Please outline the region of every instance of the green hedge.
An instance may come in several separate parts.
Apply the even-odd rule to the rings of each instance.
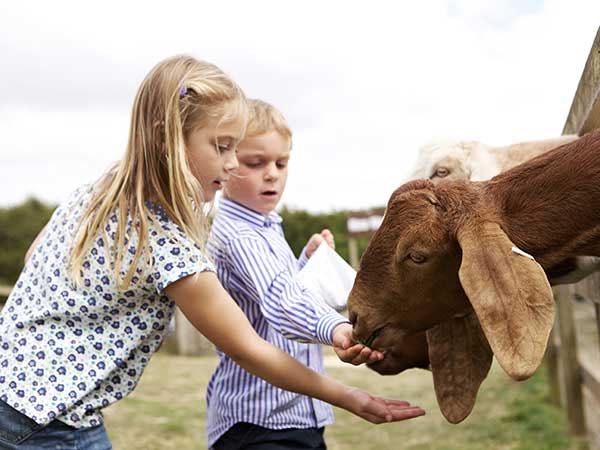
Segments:
[[[48,221],[56,206],[47,205],[36,199],[32,198],[16,206],[8,208],[0,208],[0,284],[11,285],[15,283],[22,269],[25,253],[39,232]]]

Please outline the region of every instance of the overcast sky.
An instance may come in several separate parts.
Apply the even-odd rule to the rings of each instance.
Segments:
[[[137,1],[68,2],[54,1],[1,2],[0,8],[0,206],[10,206],[32,196],[57,203],[78,185],[97,179],[110,163],[122,155],[127,137],[131,104],[140,81],[160,59],[183,52],[217,64],[240,84],[249,96],[270,101],[286,115],[295,133],[288,186],[282,203],[317,212],[382,205],[410,171],[419,146],[437,137],[477,140],[493,145],[560,135],[600,20],[600,0],[537,0],[307,1]]]

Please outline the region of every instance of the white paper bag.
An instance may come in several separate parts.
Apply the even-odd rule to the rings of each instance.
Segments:
[[[342,311],[346,309],[347,299],[354,282],[356,275],[356,271],[340,256],[323,241],[315,252],[314,252],[300,272],[298,276],[302,283],[321,301],[337,311]]]

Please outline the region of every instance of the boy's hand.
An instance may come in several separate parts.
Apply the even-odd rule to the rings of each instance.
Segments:
[[[341,361],[355,365],[359,365],[365,363],[370,363],[379,361],[384,358],[384,354],[380,351],[374,350],[361,344],[356,344],[351,340],[352,330],[352,325],[348,323],[343,323],[337,326],[336,326],[333,332],[333,349]]]
[[[310,258],[314,252],[324,240],[332,249],[336,249],[335,248],[334,236],[329,229],[323,229],[320,234],[313,234],[307,243],[305,253],[307,258]]]

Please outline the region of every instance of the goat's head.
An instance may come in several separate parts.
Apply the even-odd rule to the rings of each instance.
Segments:
[[[440,140],[431,142],[420,148],[415,166],[411,175],[411,179],[427,178],[436,183],[443,180],[458,179],[474,179],[481,180],[486,176],[491,177],[497,173],[499,169],[495,163],[489,159],[489,147],[479,141],[462,141]]]
[[[422,146],[419,150],[416,162],[409,179],[417,179],[422,178],[429,179],[435,183],[445,180],[456,179],[469,179],[473,181],[481,181],[490,179],[501,171],[514,166],[549,150],[579,138],[575,135],[566,135],[556,138],[523,142],[501,147],[493,147],[478,141],[460,140],[436,140]]]
[[[423,341],[416,338],[425,334],[438,401],[447,419],[455,423],[465,418],[472,409],[477,391],[489,368],[493,352],[501,365],[510,376],[518,380],[530,377],[541,361],[553,319],[554,308],[551,290],[543,270],[534,260],[513,251],[514,245],[500,227],[501,219],[490,200],[484,196],[484,184],[458,181],[435,184],[426,180],[416,180],[403,185],[392,194],[383,221],[364,254],[348,303],[350,320],[353,324],[355,339],[384,350],[396,346],[411,346],[408,357],[394,357],[393,368],[420,367],[416,362],[423,359],[425,348]]]

